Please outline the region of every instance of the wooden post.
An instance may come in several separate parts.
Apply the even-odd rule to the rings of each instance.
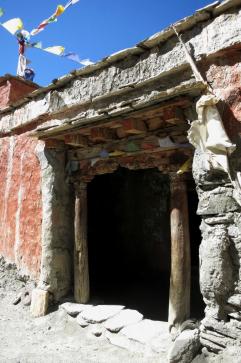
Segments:
[[[74,295],[76,303],[87,303],[89,299],[89,279],[88,256],[87,233],[87,183],[75,183],[75,221],[74,225],[75,229],[75,239],[74,262]]]
[[[168,319],[170,331],[174,333],[177,331],[181,324],[190,317],[190,288],[191,270],[190,247],[189,224],[188,205],[186,184],[184,178],[174,173],[170,175],[171,205],[170,225],[171,227],[171,272],[169,298],[169,317]]]

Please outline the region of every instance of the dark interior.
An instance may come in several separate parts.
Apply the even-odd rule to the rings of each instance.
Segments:
[[[170,189],[168,176],[162,174],[156,169],[132,171],[124,168],[119,168],[115,173],[96,176],[88,186],[88,237],[91,302],[107,304],[122,304],[129,308],[136,309],[143,314],[146,318],[167,321],[168,317],[168,307],[170,268],[170,248],[169,197]],[[195,224],[190,223],[192,228],[191,237],[195,236],[194,248],[192,248],[193,260],[193,274],[198,273],[198,247],[200,240]],[[195,195],[189,194],[189,203],[193,214],[196,207]],[[195,276],[194,289],[200,291]],[[195,292],[194,300],[200,305],[199,298]]]

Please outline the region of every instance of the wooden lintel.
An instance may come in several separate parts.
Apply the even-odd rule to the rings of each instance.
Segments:
[[[83,148],[88,146],[88,143],[87,138],[84,137],[84,136],[77,134],[76,134],[65,135],[64,140],[65,144],[69,145]]]
[[[156,130],[161,127],[165,125],[165,122],[162,117],[158,116],[160,117],[156,117],[149,119],[148,119],[145,121],[148,126],[149,131]]]
[[[56,149],[63,148],[65,145],[63,141],[62,140],[54,139],[49,139],[45,140],[45,147],[49,149]]]
[[[103,128],[103,127],[110,128],[115,128],[115,125],[119,124],[125,120],[131,117],[133,120],[133,118],[146,121],[150,118],[162,116],[165,109],[173,107],[186,108],[191,106],[192,102],[190,98],[184,96],[180,96],[170,100],[161,102],[160,104],[150,107],[150,106],[140,110],[132,111],[130,115],[119,115],[115,117],[103,119],[93,120],[84,119],[82,122],[77,125],[71,127],[70,124],[68,130],[59,130],[55,132],[51,129],[51,136],[54,137],[54,135],[59,136],[67,134],[65,133],[71,134],[77,132],[81,134],[88,135],[90,134],[90,129],[98,127]],[[39,138],[43,139],[49,136],[39,133]]]
[[[80,168],[78,172],[73,175],[74,179],[87,181],[93,179],[95,175],[110,173],[114,172],[119,166],[127,168],[131,170],[145,169],[152,168],[158,168],[161,172],[166,173],[172,172],[176,173],[185,162],[192,157],[193,151],[185,149],[181,150],[168,150],[161,152],[160,150],[155,152],[150,153],[146,152],[146,153],[131,155],[125,155],[118,157],[114,158],[102,159],[88,160],[80,161]],[[69,160],[71,157],[69,154]]]
[[[156,148],[160,151],[159,142],[160,140],[168,136],[172,137],[172,133],[177,132],[180,141],[182,135],[182,143],[187,143],[186,132],[189,126],[187,124],[183,124],[179,126],[170,126],[167,128],[163,129],[159,132],[150,132],[145,135],[138,135],[130,136],[121,140],[115,140],[90,147],[80,150],[74,150],[73,154],[77,153],[79,160],[87,159],[96,158],[100,157],[103,152],[108,153],[113,152],[117,150],[125,152],[142,152],[148,149],[152,150]],[[172,149],[181,147],[179,145],[170,145],[171,150]],[[175,138],[171,138],[175,141],[176,142]]]
[[[173,108],[167,108],[163,110],[163,118],[165,121],[166,122],[172,124],[176,124],[184,121],[184,117],[183,113],[181,109],[176,107],[171,107]]]
[[[110,129],[104,128],[92,128],[91,131],[90,136],[90,140],[95,143],[99,143],[104,142],[108,140],[112,139],[113,135],[113,134]]]
[[[131,135],[142,134],[146,132],[147,130],[145,123],[143,121],[135,119],[127,119],[129,120],[124,120],[122,123],[122,127],[124,131],[127,135]]]

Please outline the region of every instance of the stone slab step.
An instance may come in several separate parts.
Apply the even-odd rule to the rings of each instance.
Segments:
[[[123,309],[124,309],[124,306],[118,305],[100,305],[96,306],[90,307],[86,309],[81,313],[81,317],[88,322],[93,324],[100,323],[101,323],[112,317],[116,315]]]
[[[127,310],[123,310],[119,313],[113,317],[109,319],[104,323],[104,327],[108,330],[112,332],[118,332],[123,328],[130,325],[135,324],[142,320],[143,319],[143,315],[137,311],[136,310],[126,309]]]
[[[121,330],[121,333],[130,339],[137,341],[143,344],[148,344],[151,340],[160,335],[163,334],[165,335],[168,334],[168,323],[166,322],[154,321],[146,319],[145,319],[136,324],[131,325],[126,327]]]
[[[67,302],[66,302],[62,304],[61,303],[60,308],[65,310],[70,316],[76,316],[82,312],[86,309],[87,309],[93,306],[92,305],[82,304]]]

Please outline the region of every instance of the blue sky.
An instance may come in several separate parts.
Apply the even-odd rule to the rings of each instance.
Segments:
[[[112,0],[80,0],[78,3],[68,8],[64,14],[60,17],[57,23],[50,24],[45,30],[31,40],[42,41],[45,47],[60,45],[64,46],[66,50],[78,53],[81,58],[89,58],[95,62],[106,56],[122,49],[130,47],[166,27],[170,24],[192,13],[197,9],[209,4],[212,0],[124,0],[120,1]],[[5,10],[5,14],[0,20],[4,22],[12,18],[18,17],[22,19],[26,30],[31,30],[54,12],[58,4],[65,4],[68,0],[0,0],[0,6]],[[45,85],[57,78],[79,67],[78,63],[35,49],[29,49],[27,56],[31,61],[31,66],[36,72],[35,81],[41,85]],[[18,54],[17,43],[13,37],[0,27],[1,56],[0,61],[0,75],[7,73],[15,74],[16,70]]]

